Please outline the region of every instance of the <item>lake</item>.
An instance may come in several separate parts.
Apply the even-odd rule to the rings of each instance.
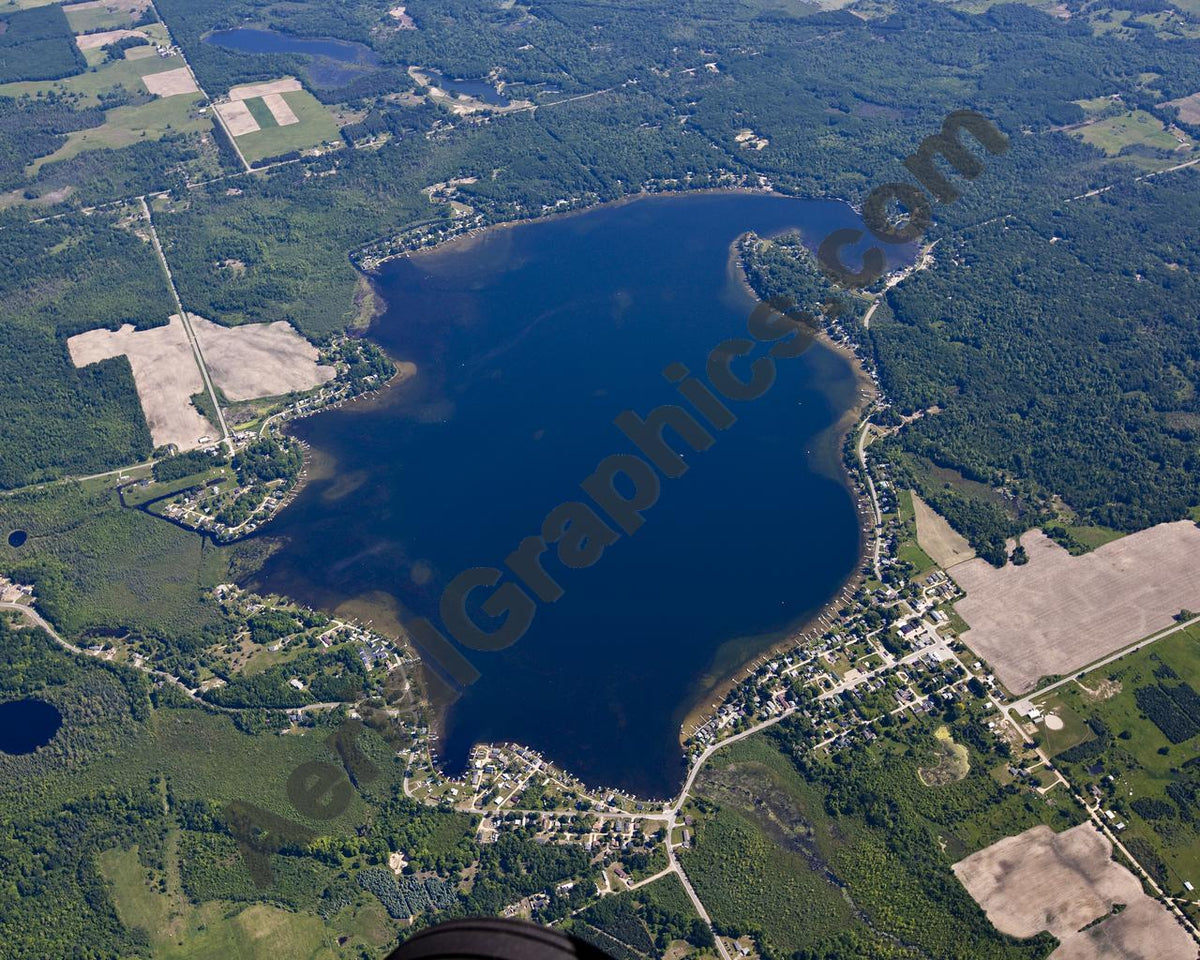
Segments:
[[[0,752],[11,755],[31,754],[38,748],[46,745],[54,738],[62,724],[62,716],[56,707],[44,701],[32,698],[0,703]]]
[[[324,87],[340,86],[378,66],[378,58],[374,51],[364,44],[322,37],[303,37],[261,27],[240,27],[232,29],[215,31],[203,38],[205,42],[242,53],[267,54],[294,54],[313,58],[313,63],[306,69],[315,84]]]
[[[710,350],[728,338],[744,337],[752,301],[731,259],[731,245],[747,229],[766,236],[797,227],[814,247],[828,232],[860,221],[842,204],[745,192],[652,197],[498,230],[385,265],[377,282],[388,307],[369,332],[394,358],[415,362],[420,373],[379,397],[297,422],[294,432],[315,450],[310,482],[266,532],[283,544],[248,585],[383,623],[391,617],[438,616],[440,591],[459,571],[476,566],[498,567],[558,504],[583,497],[578,485],[610,454],[635,450],[612,420],[628,409],[642,414],[680,399],[662,371],[674,362],[703,373]],[[495,653],[466,651],[482,676],[447,710],[440,760],[458,772],[475,742],[515,741],[535,748],[587,781],[664,799],[678,789],[684,770],[677,729],[688,708],[712,685],[806,620],[837,592],[860,560],[860,530],[854,502],[841,471],[837,424],[856,401],[858,381],[846,358],[819,344],[797,358],[777,361],[777,382],[763,397],[731,406],[738,419],[699,454],[668,433],[690,468],[679,479],[664,479],[659,499],[634,535],[620,537],[589,569],[568,569],[547,554],[546,568],[566,591],[559,601],[539,606],[531,628],[516,644]]]

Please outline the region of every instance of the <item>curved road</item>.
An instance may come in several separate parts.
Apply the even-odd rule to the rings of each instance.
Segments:
[[[175,685],[192,700],[209,708],[228,713],[237,713],[247,709],[258,708],[231,707],[214,704],[200,696],[197,690],[190,688],[180,679],[168,673],[141,663],[126,662],[119,665],[138,670],[148,675]],[[75,654],[101,659],[97,655],[76,646],[66,640],[33,608],[23,604],[7,602],[0,602],[0,610],[8,610],[21,613],[43,630],[56,642],[65,649]],[[344,705],[340,702],[323,702],[285,709],[309,712],[331,709]]]

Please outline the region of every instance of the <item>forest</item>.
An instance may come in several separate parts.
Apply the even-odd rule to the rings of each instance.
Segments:
[[[170,311],[169,296],[151,249],[120,223],[120,215],[107,212],[90,215],[75,214],[41,223],[31,223],[12,215],[0,219],[0,405],[6,416],[5,442],[0,447],[0,487],[14,487],[64,474],[89,474],[147,458],[152,445],[127,360],[122,357],[77,369],[69,358],[66,339],[93,327],[117,328],[126,322],[140,328],[164,324]]]
[[[61,5],[45,5],[31,8],[0,16],[0,83],[28,80],[48,80],[61,78],[80,71],[86,64],[75,43],[73,34]]]
[[[1183,170],[1170,177],[1116,188],[1085,203],[1030,211],[949,236],[936,265],[887,294],[888,308],[863,337],[876,363],[883,389],[902,414],[937,407],[892,438],[888,446],[922,494],[986,555],[1046,513],[1051,496],[1059,495],[1082,522],[1128,531],[1183,517],[1200,499],[1200,410],[1196,398],[1200,325],[1192,305],[1200,294],[1198,175]],[[993,488],[1007,489],[1009,497],[995,496]]]
[[[849,960],[866,956],[888,960],[915,958],[1044,960],[1055,944],[1047,934],[1021,941],[997,933],[951,871],[951,864],[972,851],[1041,821],[1062,830],[1081,815],[1070,807],[1056,807],[1012,785],[1002,787],[987,769],[994,761],[990,734],[971,735],[976,719],[962,714],[953,722],[954,738],[968,743],[971,766],[963,779],[930,788],[916,774],[933,755],[932,726],[928,720],[881,724],[877,742],[836,749],[829,755],[810,751],[808,735],[789,720],[720,754],[698,782],[695,849],[684,853],[684,864],[703,901],[710,906],[719,933],[753,936],[764,958],[796,957],[805,960]]]

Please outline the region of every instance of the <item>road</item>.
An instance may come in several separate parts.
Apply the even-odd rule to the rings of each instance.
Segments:
[[[173,675],[149,666],[139,660],[131,662],[126,662],[121,665],[136,669],[148,675],[174,685],[191,699],[211,709],[229,713],[238,713],[244,710],[258,708],[231,707],[214,704],[202,698],[196,690],[189,687],[181,680]],[[75,654],[101,659],[100,655],[73,645],[62,637],[49,622],[30,606],[18,603],[0,602],[0,610],[14,611],[22,614],[36,625],[41,628],[57,643],[65,649]],[[339,702],[324,702],[304,705],[295,709],[302,713],[328,710],[344,705]]]
[[[865,453],[865,443],[870,423],[869,415],[863,422],[857,442],[857,456],[867,484],[871,499],[875,529],[872,561],[875,579],[881,581],[880,553],[883,524],[877,493],[873,479],[868,468]]]
[[[1200,624],[1200,615],[1187,621],[1179,623],[1141,640],[1079,670],[1073,671],[1070,675],[1037,690],[1028,696],[1011,704],[1012,708],[1023,714],[1028,712],[1033,700],[1041,700],[1047,694],[1069,683],[1075,682],[1077,677],[1108,665],[1157,641],[1194,625]]]
[[[242,153],[224,120],[212,105],[212,99],[205,91],[182,49],[175,44],[167,26],[168,21],[160,14],[154,2],[150,0],[149,6],[157,18],[158,22],[167,30],[169,39],[172,44],[178,47],[180,56],[199,92],[208,104],[214,115],[216,121],[221,127],[246,171],[250,171],[251,167]]]
[[[168,263],[166,259],[153,222],[150,208],[144,196],[138,198],[145,216],[152,243],[169,288],[178,313],[180,317],[211,402],[216,413],[223,443],[231,456],[234,452],[231,434],[229,430],[197,338],[181,300]]]

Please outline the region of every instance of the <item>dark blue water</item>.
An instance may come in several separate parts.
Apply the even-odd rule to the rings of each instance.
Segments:
[[[27,539],[27,532],[23,530],[13,530],[8,537],[8,543],[10,547],[17,548],[23,546]]]
[[[0,752],[12,755],[30,754],[53,739],[62,725],[62,715],[53,705],[39,699],[24,699],[0,703]]]
[[[313,59],[306,71],[313,83],[325,88],[344,85],[378,66],[378,58],[374,51],[364,44],[328,38],[297,36],[259,27],[240,27],[233,29],[216,31],[203,38],[205,42],[243,53],[273,53],[302,55]]]
[[[843,204],[741,193],[651,198],[483,234],[480,238],[388,264],[378,284],[389,308],[370,332],[393,356],[419,365],[418,376],[374,401],[300,421],[295,431],[318,451],[317,469],[301,496],[271,526],[285,541],[253,585],[385,622],[390,612],[436,616],[442,587],[468,566],[498,566],[562,501],[585,499],[578,485],[606,455],[636,451],[612,420],[625,409],[642,414],[679,398],[661,371],[677,360],[702,373],[710,350],[728,338],[744,337],[752,302],[731,265],[731,244],[747,229],[767,235],[799,226],[814,247],[830,230],[858,223]],[[739,420],[704,453],[686,450],[687,473],[663,481],[660,498],[634,536],[621,536],[590,569],[568,569],[548,555],[546,568],[566,590],[556,604],[540,606],[530,631],[512,647],[493,653],[466,652],[483,676],[448,711],[441,759],[455,770],[475,742],[510,740],[532,745],[586,780],[665,798],[677,789],[683,770],[677,727],[687,707],[706,687],[825,603],[857,566],[860,538],[853,500],[839,470],[839,439],[831,428],[856,399],[856,379],[844,358],[819,345],[798,358],[777,361],[777,382],[760,400],[731,404]]]
[[[457,93],[480,101],[493,106],[507,106],[511,101],[498,92],[496,86],[488,81],[480,79],[456,79],[448,77],[435,71],[428,71],[428,75],[436,86],[451,93]]]
[[[329,38],[318,38],[297,36],[259,27],[240,27],[234,29],[215,31],[204,38],[205,42],[241,52],[254,53],[287,53],[328,58],[344,62],[374,65],[378,62],[374,50],[363,44]]]

